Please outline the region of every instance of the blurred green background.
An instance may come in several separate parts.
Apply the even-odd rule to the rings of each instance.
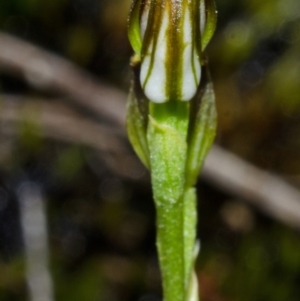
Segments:
[[[150,185],[143,169],[140,175],[147,180],[139,181],[121,177],[107,166],[106,161],[110,154],[100,154],[79,144],[48,139],[38,134],[39,129],[34,122],[18,124],[17,134],[4,136],[2,123],[0,118],[0,301],[32,301],[26,281],[28,276],[22,219],[22,209],[19,205],[20,187],[29,181],[43,193],[49,240],[48,258],[54,297],[38,301],[80,301],[126,301],[133,300],[150,301],[161,300],[161,285],[155,247],[155,214]],[[298,188],[300,183],[300,0],[224,0],[217,3],[219,13],[218,26],[215,36],[208,48],[212,75],[216,91],[219,120],[217,143],[248,161],[261,168],[280,175]],[[199,193],[199,221],[198,230],[201,241],[201,252],[197,265],[202,301],[300,301],[300,238],[298,232],[262,213],[235,195],[226,194],[208,182],[200,181],[197,186]],[[104,82],[127,93],[131,77],[129,59],[132,51],[127,40],[126,27],[130,0],[0,0],[0,30],[68,59]],[[23,79],[4,69],[0,69],[0,94],[5,95],[16,95],[24,97],[23,101],[36,97],[56,98],[64,96],[57,91],[38,92]]]

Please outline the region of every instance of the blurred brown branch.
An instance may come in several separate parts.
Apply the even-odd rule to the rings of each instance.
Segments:
[[[39,110],[40,119],[44,134],[48,137],[75,143],[79,143],[101,151],[105,150],[119,153],[122,159],[114,163],[115,170],[120,169],[119,162],[124,161],[124,170],[128,170],[129,165],[134,164],[140,172],[136,157],[126,152],[127,146],[122,140],[125,136],[125,112],[126,94],[106,85],[100,83],[87,73],[66,60],[49,53],[30,44],[0,33],[0,69],[18,75],[22,75],[27,82],[35,88],[49,90],[59,91],[69,97],[86,112],[91,112],[95,115],[112,121],[115,126],[105,128],[92,120],[72,111],[67,113],[67,108],[62,109],[61,105],[54,103],[41,104]],[[293,227],[300,229],[300,192],[281,178],[259,169],[215,145],[207,158],[202,174],[204,179],[220,187],[226,191],[250,202],[275,218]],[[16,110],[8,105],[2,108],[1,120],[9,122],[17,122],[20,117]],[[7,97],[7,102],[11,101]]]
[[[236,195],[240,198],[246,200],[270,215],[289,225],[300,229],[300,191],[286,182],[280,177],[256,167],[235,155],[215,145],[211,150],[205,162],[202,174],[204,179],[228,192]]]
[[[120,176],[136,180],[145,174],[144,169],[130,149],[126,141],[123,127],[110,127],[94,122],[90,119],[83,116],[76,111],[65,105],[62,100],[52,100],[33,97],[27,97],[7,95],[2,95],[0,98],[1,102],[0,119],[1,124],[0,131],[1,135],[17,136],[20,131],[20,124],[28,123],[34,125],[38,130],[33,134],[63,142],[83,145],[96,150],[100,153],[107,166]]]
[[[77,67],[67,60],[39,48],[29,43],[13,37],[4,33],[0,33],[0,69],[15,76],[17,75],[22,77],[33,87],[40,90],[59,92],[72,98],[73,102],[82,109],[86,110],[91,114],[95,116],[100,116],[120,125],[125,125],[125,117],[124,112],[126,103],[126,99],[123,93],[105,84],[101,83],[85,71]]]
[[[124,145],[119,138],[124,135],[124,131],[118,131],[118,128],[113,128],[93,122],[74,111],[60,101],[48,101],[45,99],[38,98],[4,95],[0,97],[2,104],[0,113],[2,125],[1,132],[17,134],[18,129],[17,125],[22,122],[30,122],[38,126],[42,134],[49,138],[55,139],[72,143],[79,143],[83,145],[87,145],[100,151],[110,151],[117,152],[124,151]]]

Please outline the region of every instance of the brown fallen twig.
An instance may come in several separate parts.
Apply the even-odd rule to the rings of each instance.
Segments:
[[[0,117],[2,124],[2,132],[4,129],[7,133],[10,130],[14,131],[20,128],[15,126],[22,122],[30,122],[37,126],[42,135],[47,137],[64,141],[71,143],[79,143],[93,148],[102,151],[124,152],[124,145],[120,138],[124,136],[123,131],[118,131],[117,128],[113,128],[92,122],[88,119],[81,116],[77,112],[62,104],[56,101],[49,102],[42,99],[27,98],[15,96],[2,96],[0,98],[2,101],[0,113]]]
[[[258,168],[235,155],[215,145],[212,148],[205,162],[202,174],[203,178],[210,183],[212,183],[219,188],[221,188],[225,191],[237,196],[241,199],[246,200],[270,215],[290,226],[300,229],[300,191],[288,183],[278,176]]]
[[[58,56],[50,53],[22,40],[0,32],[0,69],[14,75],[22,76],[32,87],[41,90],[57,91],[71,98],[73,102],[81,108],[85,109],[92,115],[108,119],[112,122],[123,126],[125,123],[125,113],[126,100],[124,93],[98,81],[92,76],[69,61]]]
[[[31,97],[32,98],[25,98],[21,96],[2,95],[0,98],[1,102],[0,117],[1,126],[0,129],[0,134],[8,136],[15,136],[19,135],[20,129],[20,124],[29,123],[33,124],[36,130],[33,134],[62,142],[86,146],[90,148],[98,151],[108,167],[115,173],[120,176],[133,180],[145,181],[145,169],[133,153],[124,134],[124,128],[119,129],[115,127],[104,126],[89,119],[84,117],[80,114],[69,107],[57,101]]]

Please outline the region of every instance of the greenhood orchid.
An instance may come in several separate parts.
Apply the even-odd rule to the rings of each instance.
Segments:
[[[152,101],[158,103],[166,102],[172,100],[189,101],[195,95],[199,85],[201,77],[201,68],[203,57],[203,52],[214,31],[216,20],[214,2],[210,0],[198,0],[194,1],[188,0],[144,0],[146,1],[138,0],[133,3],[131,14],[129,30],[129,35],[131,43],[136,53],[140,56],[141,62],[140,81],[146,96]]]
[[[216,128],[216,114],[213,89],[208,70],[205,49],[213,34],[216,24],[216,10],[213,0],[134,0],[131,9],[129,21],[129,39],[135,52],[131,61],[134,77],[129,97],[127,116],[127,130],[130,141],[137,154],[150,172],[157,215],[157,247],[162,274],[164,301],[193,301],[198,300],[197,280],[193,268],[199,244],[196,243],[196,192],[194,186],[200,169],[214,139]]]

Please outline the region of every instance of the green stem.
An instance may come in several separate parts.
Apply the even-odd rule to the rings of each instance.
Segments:
[[[147,136],[150,155],[151,176],[153,191],[157,212],[157,245],[163,281],[164,301],[185,301],[192,267],[192,255],[195,239],[195,225],[196,221],[195,200],[195,193],[193,189],[187,190],[185,186],[185,175],[187,148],[187,138],[189,118],[189,103],[172,101],[162,104],[150,103],[150,113]]]

